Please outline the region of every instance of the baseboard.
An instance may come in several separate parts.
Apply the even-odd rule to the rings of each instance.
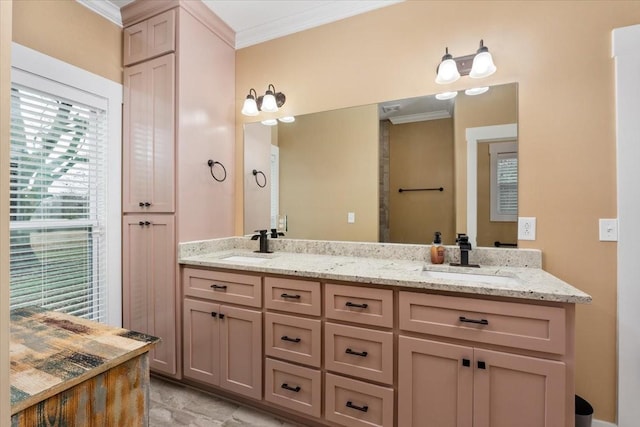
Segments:
[[[592,427],[617,427],[617,425],[612,423],[595,419],[593,419],[592,423]]]

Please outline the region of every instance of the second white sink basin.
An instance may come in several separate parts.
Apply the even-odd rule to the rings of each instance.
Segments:
[[[237,255],[234,255],[223,258],[221,258],[221,260],[226,261],[238,262],[247,263],[259,264],[269,260],[269,258],[258,257],[248,256]]]
[[[468,273],[449,272],[425,270],[421,273],[426,277],[436,279],[442,279],[466,282],[472,282],[492,284],[517,285],[521,283],[517,278],[493,275]]]

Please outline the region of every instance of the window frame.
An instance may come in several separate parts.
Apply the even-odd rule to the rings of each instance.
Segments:
[[[28,79],[46,79],[52,84],[60,84],[84,92],[86,99],[102,98],[106,104],[107,118],[107,136],[105,180],[106,186],[105,246],[106,274],[105,282],[106,312],[105,324],[121,327],[122,323],[121,258],[121,152],[122,104],[123,90],[120,84],[14,42],[12,48],[11,80],[27,86]]]
[[[516,213],[512,214],[500,213],[498,201],[500,197],[500,187],[498,183],[498,160],[501,156],[511,158],[518,158],[518,147],[516,142],[501,142],[499,143],[490,143],[489,147],[490,157],[490,221],[495,222],[517,222],[518,213],[516,208]]]

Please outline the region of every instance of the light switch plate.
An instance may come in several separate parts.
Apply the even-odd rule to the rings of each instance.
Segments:
[[[536,217],[518,217],[518,240],[536,240]]]
[[[348,212],[348,223],[355,223],[355,213],[353,212]]]
[[[599,241],[618,241],[618,223],[617,219],[599,219]]]

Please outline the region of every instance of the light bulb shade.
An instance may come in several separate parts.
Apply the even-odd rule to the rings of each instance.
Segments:
[[[458,93],[457,91],[449,91],[451,92],[446,92],[440,93],[435,95],[435,98],[439,100],[448,100],[456,97]]]
[[[450,58],[448,59],[444,59],[440,64],[438,68],[437,76],[435,82],[439,84],[447,84],[452,83],[456,81],[460,78],[460,74],[458,70],[456,62]]]
[[[273,93],[269,91],[267,91],[262,100],[261,110],[265,112],[277,112],[278,108],[276,103],[276,99]]]
[[[469,96],[473,96],[482,94],[488,91],[489,89],[489,87],[475,87],[477,88],[473,88],[465,90],[465,94]]]
[[[494,63],[491,55],[485,47],[485,50],[480,52],[476,54],[473,60],[472,68],[469,74],[470,78],[481,78],[489,76],[496,72],[497,69]]]
[[[243,107],[241,111],[243,115],[250,116],[255,116],[259,114],[259,112],[257,106],[256,101],[252,96],[251,98],[247,97],[247,99],[245,99]]]
[[[267,119],[260,122],[264,125],[270,126],[274,126],[278,124],[278,120],[274,119]]]

